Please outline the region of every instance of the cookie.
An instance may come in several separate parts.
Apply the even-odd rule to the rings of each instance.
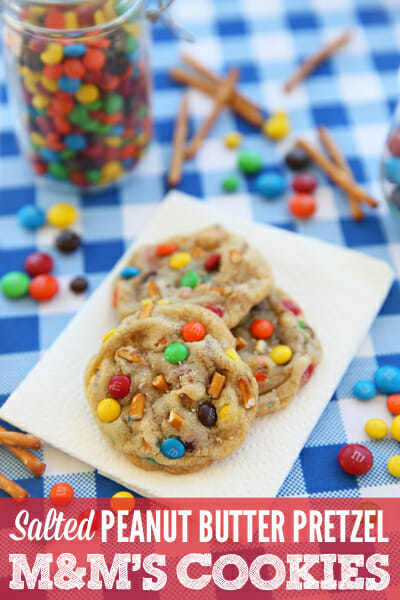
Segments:
[[[261,415],[282,409],[288,404],[300,388],[310,379],[316,366],[321,361],[321,346],[312,328],[308,325],[300,308],[289,296],[275,287],[268,298],[257,304],[233,331],[236,341],[236,349],[241,357],[251,368],[259,386],[258,414]]]
[[[127,267],[123,269],[115,287],[113,303],[120,320],[140,309],[142,302],[151,299],[162,304],[173,303],[193,303],[206,307],[222,317],[228,327],[233,327],[245,316],[253,305],[267,296],[271,289],[273,280],[271,271],[267,262],[259,251],[250,247],[244,239],[217,226],[213,226],[198,231],[189,236],[177,236],[157,245],[143,246],[137,249],[131,258]]]
[[[159,307],[149,303],[138,313],[126,318],[114,332],[107,336],[99,351],[90,361],[85,372],[85,389],[89,404],[97,425],[119,452],[127,455],[134,464],[146,469],[159,469],[179,474],[197,470],[231,454],[245,441],[256,415],[257,384],[248,366],[240,360],[234,349],[235,340],[221,319],[212,312],[199,306],[180,304]]]

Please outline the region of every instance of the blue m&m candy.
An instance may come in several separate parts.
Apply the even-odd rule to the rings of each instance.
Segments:
[[[86,146],[87,144],[85,136],[80,134],[69,134],[64,137],[64,141],[67,147],[70,149],[80,151],[78,150],[83,150]]]
[[[400,185],[400,158],[391,158],[386,161],[384,167],[385,177],[393,183]]]
[[[255,183],[256,188],[259,193],[263,196],[267,198],[272,198],[276,197],[280,195],[284,192],[285,188],[285,182],[282,176],[278,174],[273,172],[265,173],[258,176]]]
[[[66,56],[73,57],[78,57],[83,55],[86,51],[86,47],[84,44],[78,43],[74,43],[76,44],[66,45],[64,48],[64,53]]]
[[[40,227],[44,224],[46,218],[45,213],[41,208],[31,204],[23,206],[18,212],[17,217],[19,222],[21,226],[27,229],[34,230]]]
[[[129,279],[136,276],[140,274],[140,269],[139,269],[136,267],[126,267],[120,272],[120,276],[125,279]]]
[[[46,147],[43,147],[38,150],[38,152],[42,159],[43,159],[48,162],[57,162],[59,159],[59,154],[55,151],[51,149]]]
[[[161,444],[160,449],[162,454],[166,457],[172,459],[177,459],[183,457],[185,453],[185,447],[182,441],[176,438],[171,437],[164,440]]]
[[[374,397],[377,393],[375,385],[371,382],[367,380],[360,380],[356,382],[353,388],[353,393],[355,397],[361,400],[368,400]]]
[[[71,78],[65,75],[63,75],[58,81],[59,88],[63,91],[69,93],[74,93],[78,91],[81,86],[81,80],[77,78]]]
[[[378,368],[375,373],[374,380],[376,386],[382,393],[389,394],[400,393],[400,369],[395,366],[388,365]]]

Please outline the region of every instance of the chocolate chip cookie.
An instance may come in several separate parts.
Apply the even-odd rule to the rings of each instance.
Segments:
[[[302,311],[294,301],[281,290],[274,288],[268,298],[257,304],[233,331],[236,341],[236,349],[241,357],[251,368],[259,386],[258,414],[261,415],[282,409],[288,404],[300,388],[308,382],[321,358],[321,346],[313,330],[306,321]]]
[[[162,307],[151,302],[142,306],[141,311],[126,318],[115,331],[107,335],[98,353],[90,360],[85,372],[85,389],[88,401],[97,425],[118,451],[127,455],[134,464],[146,469],[159,469],[178,474],[197,470],[234,452],[245,440],[256,415],[257,385],[249,367],[239,358],[235,350],[235,340],[223,321],[210,310],[191,304],[173,304]]]
[[[189,236],[177,236],[157,245],[143,246],[135,251],[128,264],[121,272],[115,286],[113,303],[120,320],[139,310],[144,302],[152,301],[159,304],[193,303],[206,307],[222,318],[228,327],[233,327],[245,316],[253,305],[267,296],[272,287],[273,280],[270,267],[261,253],[252,247],[240,236],[227,232],[217,225],[200,230]]]

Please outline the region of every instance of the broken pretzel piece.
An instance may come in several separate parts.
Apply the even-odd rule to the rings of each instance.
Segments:
[[[243,404],[246,409],[250,409],[256,405],[256,399],[252,387],[248,378],[246,377],[241,377],[238,382],[243,401]]]
[[[147,303],[143,305],[139,313],[138,320],[141,320],[150,317],[153,311],[154,307],[154,303],[152,302],[147,302]]]
[[[160,391],[166,392],[169,391],[170,387],[163,374],[159,374],[152,382],[153,387],[154,387]]]
[[[121,348],[116,352],[116,356],[124,359],[128,361],[128,362],[137,363],[141,363],[142,361],[141,356],[135,353],[136,352],[131,351],[126,348]]]
[[[146,396],[144,393],[139,393],[134,395],[131,402],[129,413],[129,420],[134,421],[143,419]]]
[[[173,411],[171,411],[168,418],[167,422],[175,428],[179,430],[183,427],[184,420],[180,415]]]
[[[207,392],[210,396],[218,399],[224,386],[225,385],[226,377],[217,372],[215,372],[212,377],[211,382],[208,388]]]

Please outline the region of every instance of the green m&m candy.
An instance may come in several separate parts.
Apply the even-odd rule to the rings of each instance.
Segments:
[[[124,101],[122,96],[118,94],[112,94],[105,100],[104,105],[104,109],[107,114],[111,114],[117,112],[118,112],[122,109],[124,105]]]
[[[18,298],[23,296],[27,294],[29,286],[30,279],[24,272],[18,271],[11,271],[3,276],[0,281],[1,292],[2,291],[4,295],[10,298]]]
[[[223,179],[222,184],[223,189],[227,192],[233,192],[237,190],[239,186],[239,180],[237,176],[235,175],[229,175]]]
[[[177,364],[184,361],[188,356],[189,352],[186,346],[182,344],[178,343],[173,343],[168,346],[164,351],[164,357],[166,361],[173,364]]]
[[[69,174],[68,168],[64,165],[60,163],[56,162],[50,162],[48,166],[48,171],[54,178],[59,179],[66,179],[68,176],[68,172]]]
[[[262,158],[259,152],[252,150],[244,150],[239,154],[238,161],[238,166],[244,173],[249,174],[254,174],[258,172],[262,168],[263,162]]]
[[[192,289],[196,287],[200,281],[200,278],[198,274],[194,272],[190,271],[191,272],[188,272],[181,278],[180,283],[180,287],[188,287],[192,288]]]

